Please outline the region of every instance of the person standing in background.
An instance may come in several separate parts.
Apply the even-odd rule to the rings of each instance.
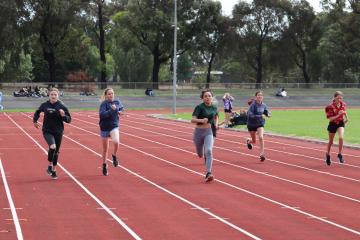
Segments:
[[[230,94],[231,93],[225,93],[223,97],[224,110],[225,118],[225,127],[228,127],[233,107],[233,103],[234,99]]]

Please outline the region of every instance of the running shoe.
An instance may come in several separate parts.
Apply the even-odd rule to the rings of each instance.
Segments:
[[[51,176],[53,171],[52,170],[52,166],[48,166],[47,170],[46,171],[49,176]]]
[[[253,147],[251,143],[250,144],[250,139],[246,139],[248,140],[246,141],[248,149],[251,150]]]
[[[116,156],[117,155],[112,155],[113,165],[115,167],[117,167],[119,164],[119,162]]]
[[[102,172],[104,176],[107,176],[108,174],[107,165],[108,164],[104,163],[102,165]]]
[[[337,156],[340,163],[344,163],[344,161],[343,157],[341,153],[340,152]]]
[[[326,163],[329,167],[331,165],[331,161],[330,156],[329,154],[326,154]]]
[[[52,171],[51,178],[55,180],[58,178],[57,175],[56,171]]]
[[[261,162],[265,161],[266,157],[265,159],[265,155],[260,155],[260,160]]]
[[[214,180],[214,176],[210,173],[212,172],[207,172],[207,174],[205,176],[205,180],[206,182],[210,182],[210,181]]]

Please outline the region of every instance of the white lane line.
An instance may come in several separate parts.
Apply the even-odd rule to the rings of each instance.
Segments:
[[[315,160],[319,161],[324,162],[324,159],[301,154],[294,153],[287,151],[283,151],[267,147],[266,150],[270,151],[277,152],[293,156],[301,157]],[[181,131],[173,129],[147,123],[141,122],[139,122],[135,120],[131,120],[131,123],[135,123],[139,124],[158,128],[171,131],[174,132],[188,134],[192,134],[191,132]],[[226,142],[234,144],[233,141],[227,140],[220,137],[216,140],[219,141]],[[349,167],[360,168],[360,166],[346,163],[342,164],[341,165],[347,166]],[[237,144],[241,146],[245,146],[245,143],[238,142],[236,143]],[[233,137],[239,137],[238,135],[234,135],[224,134],[225,135]],[[341,164],[335,161],[333,163],[337,164]],[[123,123],[124,126],[129,126],[125,123]],[[221,132],[224,133],[224,131]],[[294,144],[293,147],[295,147]]]
[[[262,239],[258,237],[230,222],[225,220],[224,218],[220,217],[215,214],[196,204],[184,198],[157,184],[138,174],[123,166],[119,165],[119,167],[130,173],[135,176],[163,191],[174,197],[203,212],[208,215],[209,215],[223,223],[248,236],[253,239],[259,240]],[[98,153],[92,149],[69,137],[65,135],[64,136],[64,137],[88,150],[97,155],[101,157],[101,154]],[[98,134],[81,128],[76,126],[72,124],[68,124],[73,127],[97,136],[98,136]],[[125,144],[120,144],[136,151],[140,150],[138,150],[129,146]],[[144,153],[145,155],[149,155],[149,154],[141,151],[140,152]],[[107,161],[112,162],[109,158]]]
[[[261,195],[245,189],[236,186],[221,180],[217,179],[213,180],[221,183],[232,188],[236,189],[249,194],[256,197],[267,201],[280,206],[285,207],[289,209],[304,215],[318,220],[339,228],[350,232],[360,236],[360,232],[358,231],[336,223],[322,218],[307,212],[298,209],[277,201]],[[161,158],[154,155],[137,149],[128,145],[120,143],[120,144],[143,154],[167,163],[171,165],[175,166],[193,173],[202,176],[203,174],[190,169],[167,160]],[[94,133],[85,129],[72,125],[74,127],[94,135],[99,135],[96,133]],[[82,120],[83,122],[87,122],[89,124],[95,124],[93,123]],[[138,136],[132,135],[133,137],[137,137]],[[130,135],[132,134],[128,134],[126,135]],[[123,131],[122,134],[124,134]]]
[[[276,163],[284,165],[302,169],[323,174],[348,180],[358,182],[360,182],[360,180],[336,174],[332,174],[331,172],[326,172],[309,168],[294,164],[292,164],[276,160],[268,158],[267,157],[267,161],[276,162]],[[139,130],[153,134],[155,134],[173,138],[189,142],[193,142],[191,140],[178,137],[153,131],[147,130],[140,128],[135,127],[125,124],[121,124],[124,126],[134,129]],[[214,148],[215,148],[242,155],[247,156],[258,158],[258,156],[237,151],[231,149],[218,146],[214,146]],[[81,121],[87,122],[88,121],[80,120]],[[172,129],[168,129],[166,130],[170,130]],[[124,131],[121,132],[124,133]],[[146,125],[148,124],[143,124]]]
[[[215,161],[220,162],[224,164],[243,169],[248,171],[266,176],[273,178],[290,183],[321,192],[342,198],[352,201],[360,203],[360,200],[343,195],[339,194],[319,188],[308,185],[298,182],[280,177],[270,174],[241,166],[223,161],[215,158],[212,159]],[[137,138],[164,146],[166,147],[175,149],[184,152],[194,155],[197,155],[193,152],[189,151],[169,145],[137,136],[122,131],[122,134],[128,135]],[[157,134],[181,140],[190,142],[190,140],[186,139],[179,138],[174,136],[159,133],[134,127],[129,126],[127,127],[138,129],[136,130],[148,131],[154,134]],[[220,147],[214,147],[217,148],[222,149],[228,152],[233,152],[237,154],[240,154],[253,157],[253,155],[247,154],[229,149]],[[330,175],[332,176],[333,174],[326,172],[321,171],[320,173]],[[356,181],[360,181],[360,180],[355,179],[351,179],[351,180]],[[336,177],[341,177],[340,175],[336,175]],[[268,159],[268,160],[275,161],[275,160]],[[345,179],[349,180],[348,178],[344,177]],[[88,123],[90,122],[84,121]]]
[[[103,208],[104,208],[106,212],[120,224],[133,238],[137,240],[141,240],[141,238],[127,225],[113,212],[99,199],[89,190],[79,181],[68,171],[60,164],[57,165],[82,189],[94,200]],[[47,151],[31,136],[20,126],[9,116],[5,114],[12,122],[40,148],[47,155]]]
[[[17,239],[19,240],[23,240],[23,236],[21,228],[14,203],[11,194],[10,189],[8,185],[7,180],[5,176],[5,172],[3,166],[1,158],[0,159],[0,170],[2,178],[4,185],[5,190],[9,204],[11,211],[11,212],[13,219],[11,219],[14,223],[16,231]]]
[[[180,122],[175,119],[163,119],[150,116],[150,117],[138,114],[127,114],[130,115],[135,115],[140,116],[144,119],[147,119],[148,123],[150,121],[156,123],[157,125],[160,121],[163,124],[184,128],[191,129],[192,131],[193,127],[185,126],[190,124],[183,124],[184,122]],[[288,146],[293,147],[312,150],[315,151],[324,151],[324,149],[322,148],[313,148],[304,146],[300,146],[292,144],[270,140],[265,140],[265,142],[274,143],[280,145]],[[238,136],[240,135],[232,134],[231,135],[230,131],[223,131],[224,135],[232,137],[240,137]],[[360,156],[359,155],[355,155],[349,154],[344,153],[343,156],[347,156],[356,158],[360,158]],[[350,166],[360,168],[360,166],[348,164],[343,164]],[[302,142],[301,139],[294,138],[291,140]],[[244,136],[240,136],[242,138],[245,140],[248,137]],[[337,154],[337,152],[332,151],[331,153],[333,154]],[[245,131],[236,131],[241,133],[245,133]],[[276,138],[276,135],[272,137]],[[149,120],[152,118],[154,120]],[[272,149],[267,148],[267,149],[272,150]],[[189,121],[185,122],[189,123]],[[138,119],[140,118],[135,118]]]

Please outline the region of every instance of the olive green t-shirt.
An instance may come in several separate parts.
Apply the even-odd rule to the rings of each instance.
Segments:
[[[192,116],[195,116],[199,119],[208,118],[208,122],[211,124],[215,124],[215,116],[219,115],[218,114],[217,106],[213,105],[208,106],[204,103],[200,103],[202,104],[197,105],[194,110],[192,114]]]

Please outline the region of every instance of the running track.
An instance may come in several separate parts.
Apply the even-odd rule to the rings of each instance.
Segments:
[[[196,239],[327,239],[360,239],[360,150],[345,149],[344,156],[346,163],[341,165],[334,161],[330,167],[326,166],[323,160],[325,145],[303,141],[265,136],[267,159],[263,164],[258,161],[258,147],[250,151],[244,143],[247,133],[221,130],[215,143],[213,172],[216,180],[209,184],[203,182],[204,169],[203,160],[195,156],[192,141],[192,124],[151,118],[145,115],[152,111],[128,111],[121,121],[120,168],[109,167],[109,177],[101,176],[100,161],[101,146],[98,134],[98,120],[96,112],[73,112],[73,124],[67,124],[59,161],[58,180],[52,180],[45,174],[47,148],[40,131],[32,126],[31,113],[0,113],[0,240],[31,239]],[[335,160],[335,151],[332,155]]]

